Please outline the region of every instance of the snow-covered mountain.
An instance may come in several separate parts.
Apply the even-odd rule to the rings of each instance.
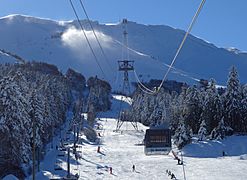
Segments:
[[[84,74],[86,77],[98,75],[99,77],[103,76],[86,42],[85,38],[79,28],[77,21],[56,21],[20,15],[11,15],[0,18],[0,48],[18,55],[25,59],[43,61],[57,65],[64,73],[70,67]],[[180,81],[192,82],[197,79],[204,78],[204,79],[215,78],[218,83],[224,85],[226,82],[229,70],[232,65],[236,66],[238,70],[241,82],[246,84],[247,80],[246,72],[247,64],[247,54],[233,48],[219,48],[214,45],[194,36],[190,35],[187,40],[175,64],[176,70],[169,74],[169,79],[174,79]],[[137,73],[142,80],[148,80],[152,78],[162,78],[168,68],[163,63],[170,64],[171,61],[184,35],[184,31],[163,25],[145,25],[132,22],[128,22],[128,39],[129,47],[139,52],[129,51],[130,55],[130,60],[135,60],[135,68]],[[111,24],[100,24],[97,22],[92,22],[99,40],[107,57],[107,61],[104,57],[94,37],[89,25],[86,20],[81,20],[92,46],[105,74],[105,79],[110,80],[112,85],[119,86],[116,82],[122,78],[121,73],[118,73],[118,60],[122,60],[122,46],[117,42],[122,42],[123,36],[123,27],[121,23]],[[0,58],[1,62],[9,62],[14,61],[0,52]],[[134,80],[133,72],[130,79]],[[153,56],[151,58],[143,54]]]

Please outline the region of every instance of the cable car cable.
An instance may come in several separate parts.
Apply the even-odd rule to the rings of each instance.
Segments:
[[[185,35],[176,53],[170,65],[170,66],[167,71],[163,78],[161,83],[160,86],[159,86],[157,91],[159,91],[168,75],[176,60],[186,40],[194,25],[206,1],[207,0],[202,0],[197,11],[196,12],[196,13],[193,18],[189,26],[188,30],[187,30]]]
[[[106,55],[100,42],[96,34],[92,24],[88,15],[85,7],[82,1],[83,0],[80,0],[80,4],[83,10],[85,15],[86,15],[87,20],[91,28],[95,38],[97,42],[104,57],[108,65],[112,71],[114,70],[110,63],[109,64],[109,60]]]
[[[90,49],[97,64],[101,71],[104,78],[106,78],[106,76],[101,66],[95,53],[91,45],[84,29],[81,23],[78,15],[72,2],[72,0],[69,0],[71,6],[78,22],[83,33],[86,39],[88,45]]]
[[[171,60],[171,64],[168,67],[168,69],[163,78],[162,81],[155,92],[152,90],[146,87],[144,88],[147,89],[148,89],[149,94],[151,93],[153,94],[158,93],[163,85],[165,80],[167,77],[167,76],[172,68],[184,44],[187,39],[187,38],[193,27],[206,1],[207,0],[202,0],[194,16],[193,17],[191,22],[189,26],[187,31],[186,32],[182,41],[180,44],[178,49],[172,61]],[[148,90],[144,91],[144,92],[148,92],[146,91]]]

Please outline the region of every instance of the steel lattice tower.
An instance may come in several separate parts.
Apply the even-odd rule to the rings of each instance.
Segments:
[[[123,19],[122,23],[123,25],[123,34],[124,40],[123,55],[125,54],[126,57],[121,57],[124,59],[120,61],[118,61],[119,69],[117,70],[124,73],[123,80],[122,94],[126,96],[129,96],[131,92],[130,91],[129,73],[127,72],[132,71],[134,71],[134,61],[130,61],[129,58],[128,45],[128,41],[127,34],[128,36],[127,29],[127,19]],[[120,129],[124,122],[125,121],[123,112],[122,111],[121,112],[123,99],[121,98],[120,108],[119,113],[119,115],[117,123],[116,131],[120,130]],[[138,130],[137,122],[133,122],[133,120],[131,123],[136,130]]]

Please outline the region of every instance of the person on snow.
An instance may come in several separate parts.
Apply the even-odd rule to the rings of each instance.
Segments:
[[[169,170],[168,172],[168,176],[171,176],[171,171]]]
[[[171,179],[176,179],[175,175],[172,173],[171,175]]]
[[[133,165],[132,168],[132,172],[135,172],[135,165]]]
[[[223,157],[227,155],[226,154],[225,151],[222,151],[222,155]]]
[[[182,165],[183,163],[179,157],[177,160],[178,161],[178,165]]]

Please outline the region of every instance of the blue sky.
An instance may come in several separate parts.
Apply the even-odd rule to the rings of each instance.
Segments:
[[[123,18],[127,18],[132,21],[147,24],[163,24],[186,30],[201,0],[83,0],[84,4],[91,19],[96,20],[102,23],[107,22],[116,22]],[[192,34],[210,42],[211,42],[220,47],[235,47],[240,49],[247,52],[247,13],[246,9],[247,5],[247,0],[207,0],[197,22],[192,31]],[[68,0],[0,0],[0,16],[5,16],[11,14],[23,14],[59,20],[70,20],[75,18]],[[80,17],[85,19],[85,17],[81,10]],[[73,0],[79,7],[78,0]]]

